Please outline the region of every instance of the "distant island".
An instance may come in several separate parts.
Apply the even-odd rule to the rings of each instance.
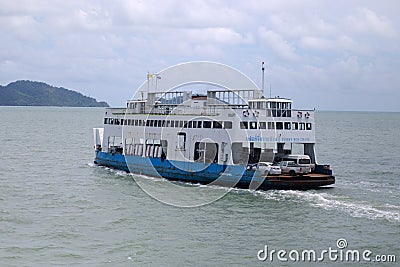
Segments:
[[[0,86],[0,106],[52,106],[75,107],[108,107],[109,105],[105,102],[99,102],[95,99],[84,95],[78,92],[63,88],[64,87],[55,87],[42,82],[22,80],[10,83],[6,86]]]

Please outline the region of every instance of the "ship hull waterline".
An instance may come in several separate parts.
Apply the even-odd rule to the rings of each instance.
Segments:
[[[169,180],[187,182],[197,184],[210,184],[248,189],[252,180],[257,182],[259,190],[279,189],[284,190],[303,190],[324,188],[335,183],[335,177],[327,174],[317,174],[313,173],[301,176],[275,175],[262,176],[258,171],[251,169],[247,171],[246,166],[226,165],[216,164],[212,163],[207,165],[200,163],[171,161],[166,159],[156,158],[152,158],[130,155],[126,155],[96,151],[94,163],[100,166],[103,166],[136,174],[140,174],[153,177],[161,177]]]

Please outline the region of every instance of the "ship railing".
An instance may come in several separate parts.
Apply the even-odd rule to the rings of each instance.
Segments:
[[[273,117],[280,118],[278,117],[295,118],[307,118],[314,117],[314,110],[310,109],[292,109],[288,110],[272,109],[251,109],[245,105],[209,105],[205,107],[176,106],[168,108],[164,106],[160,107],[154,107],[151,109],[144,112],[139,111],[134,109],[120,108],[107,108],[106,111],[109,114],[117,115],[138,114],[166,115],[186,115],[209,116],[217,116],[230,110],[239,110],[239,113],[248,114],[257,117]]]
[[[243,114],[246,116],[262,117],[289,118],[308,118],[313,117],[314,111],[315,110],[305,109],[277,109],[273,108],[265,109],[254,109],[256,108],[250,109],[251,108],[243,110]]]
[[[217,116],[227,110],[236,109],[238,108],[245,109],[247,108],[243,106],[242,107],[234,106],[226,106],[214,105],[203,107],[198,107],[184,106],[179,105],[177,106],[162,106],[154,107],[144,112],[139,111],[134,109],[120,108],[107,108],[107,113],[115,115],[136,114],[143,114],[166,115],[179,115],[183,114],[188,115],[215,116]]]

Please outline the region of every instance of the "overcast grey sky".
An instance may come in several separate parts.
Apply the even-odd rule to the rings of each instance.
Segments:
[[[37,80],[79,91],[115,106],[123,106],[146,78],[147,71],[156,72],[175,64],[194,60],[219,62],[237,68],[254,80],[256,84],[261,85],[261,60],[266,62],[266,87],[272,86],[272,94],[292,98],[298,108],[316,108],[322,110],[367,110],[400,111],[400,15],[400,1],[395,0],[369,1],[310,1],[306,0],[288,1],[279,0],[257,1],[250,0],[242,1],[217,0],[213,1],[150,1],[117,0],[111,1],[62,1],[50,0],[13,1],[0,0],[0,84],[4,85],[19,79]]]

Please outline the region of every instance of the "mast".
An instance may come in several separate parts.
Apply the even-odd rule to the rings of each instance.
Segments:
[[[264,85],[265,73],[264,60],[262,63],[262,90],[264,94]]]

